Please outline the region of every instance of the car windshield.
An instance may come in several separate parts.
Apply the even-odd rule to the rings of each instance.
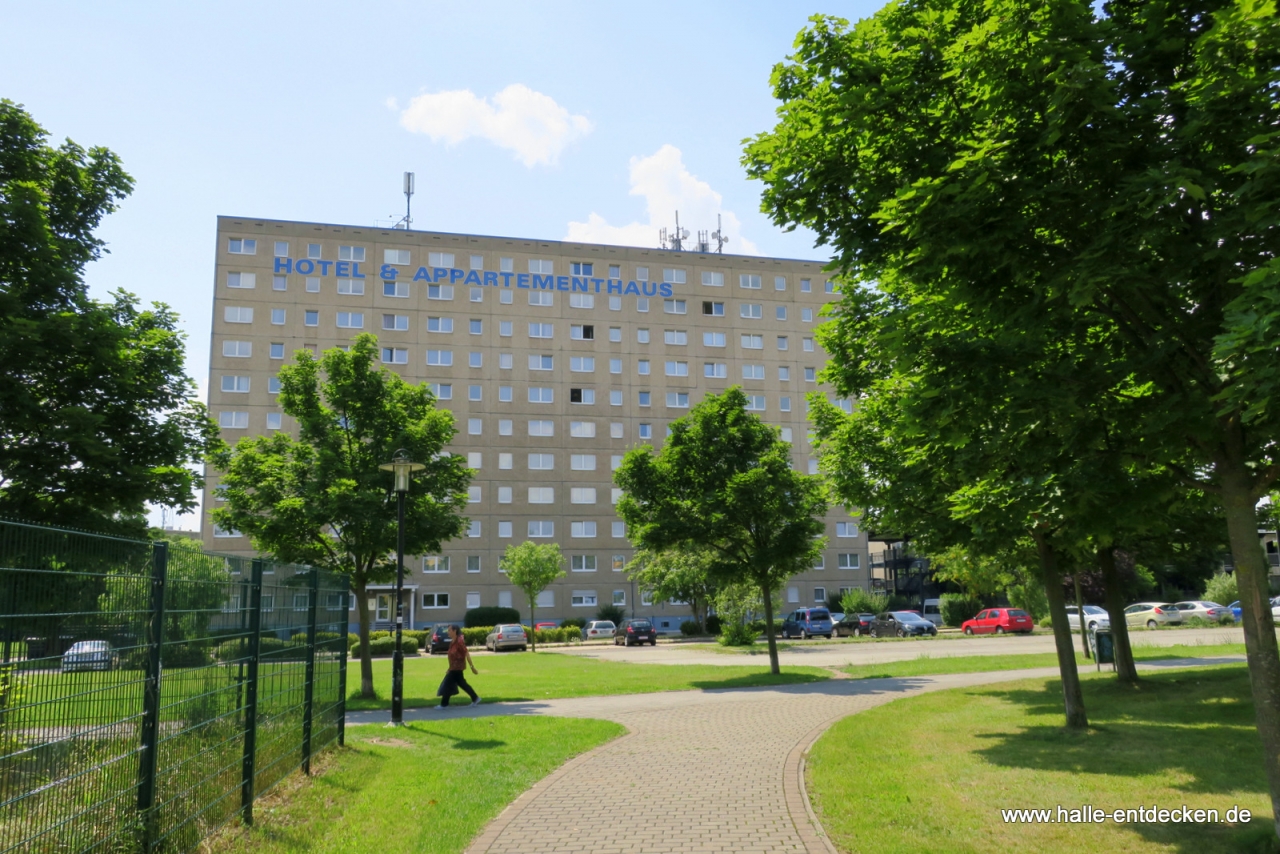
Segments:
[[[602,621],[595,624],[596,628],[600,629],[604,629],[615,628],[614,624],[610,621]]]
[[[1105,615],[1105,610],[1098,606],[1085,606],[1083,611],[1087,614],[1092,615]]]
[[[915,613],[910,611],[902,611],[898,612],[893,612],[893,616],[902,622],[912,623],[917,622],[927,622],[922,617]]]
[[[644,630],[651,628],[651,624],[647,621],[633,621],[630,625],[634,628]]]
[[[830,612],[824,609],[814,609],[809,612],[809,620],[826,620],[830,619]]]
[[[498,631],[505,633],[523,632],[523,627],[518,625],[502,625],[498,627]]]
[[[106,641],[82,641],[74,644],[70,651],[81,652],[95,651],[105,649],[106,645]]]

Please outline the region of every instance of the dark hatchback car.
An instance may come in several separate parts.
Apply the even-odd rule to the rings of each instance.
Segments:
[[[876,615],[868,613],[850,614],[833,626],[833,634],[837,637],[847,636],[860,637],[869,635],[871,627]]]
[[[615,645],[621,644],[627,646],[634,644],[642,644],[647,642],[651,645],[656,646],[657,638],[657,631],[650,619],[636,618],[623,620],[617,628],[614,637]]]
[[[877,616],[872,624],[870,633],[871,637],[903,637],[927,635],[937,636],[937,627],[932,623],[918,614],[908,611],[884,612]]]
[[[449,623],[438,623],[433,626],[428,637],[427,648],[428,654],[433,654],[447,651],[450,644],[450,640],[448,634],[448,628],[453,624]]]

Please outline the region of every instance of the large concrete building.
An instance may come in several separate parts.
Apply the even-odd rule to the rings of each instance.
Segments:
[[[814,336],[822,305],[834,298],[820,262],[230,217],[219,217],[209,385],[209,405],[226,441],[294,427],[276,404],[277,371],[299,348],[318,353],[370,331],[378,336],[385,366],[413,383],[431,382],[441,406],[452,410],[459,431],[452,447],[473,468],[468,535],[445,545],[441,554],[406,557],[407,613],[416,626],[459,618],[478,605],[525,606],[497,566],[504,548],[527,538],[558,542],[569,561],[567,577],[544,593],[538,611],[550,618],[591,617],[608,602],[656,619],[661,629],[677,629],[690,611],[681,605],[653,605],[625,572],[633,550],[614,508],[613,470],[627,450],[645,443],[660,447],[670,424],[706,394],[741,384],[757,414],[794,445],[796,468],[811,472],[817,466],[807,439],[805,394],[820,389],[815,377],[825,358]],[[788,609],[816,603],[845,588],[870,586],[867,542],[853,519],[836,507],[827,519],[829,543],[821,564],[791,580],[783,593]],[[204,523],[205,546],[224,552],[252,553],[248,539]],[[391,619],[392,596],[381,589],[370,598],[377,623]],[[204,507],[214,507],[218,472],[210,471]]]

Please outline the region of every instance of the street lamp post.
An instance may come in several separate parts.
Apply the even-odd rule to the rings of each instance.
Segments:
[[[402,639],[404,616],[403,596],[404,586],[404,525],[405,503],[411,474],[425,468],[424,464],[412,462],[404,448],[396,451],[392,462],[380,465],[381,470],[395,473],[394,488],[397,494],[397,519],[398,523],[395,628],[395,644],[393,656],[392,693],[392,725],[398,726],[403,724],[403,664]]]

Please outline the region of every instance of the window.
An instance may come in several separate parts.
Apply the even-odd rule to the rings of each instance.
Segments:
[[[282,414],[277,412],[272,412],[267,414],[266,425],[268,430],[280,430],[282,426]]]
[[[596,535],[596,523],[593,521],[575,521],[571,523],[571,538],[594,538]]]
[[[432,267],[443,268],[453,268],[455,265],[455,257],[453,253],[439,252],[428,252],[428,265]]]
[[[571,504],[596,504],[597,489],[590,487],[572,487],[570,493],[570,500]]]
[[[304,313],[304,325],[310,327],[314,327],[319,325],[319,321],[318,317],[319,313],[317,310],[306,310]]]
[[[228,251],[232,254],[256,255],[256,240],[252,239],[233,239],[229,239],[229,247]]]
[[[427,331],[435,333],[453,333],[453,318],[447,317],[437,317],[429,316],[427,319]]]
[[[590,309],[594,309],[594,295],[576,292],[570,294],[570,308]]]
[[[612,311],[621,311],[622,307],[622,296],[610,295],[608,298],[609,309]],[[611,336],[610,340],[614,340]]]
[[[722,348],[726,346],[726,337],[725,333],[719,332],[703,332],[703,345],[707,347],[718,347]]]
[[[800,600],[798,587],[791,586],[787,588],[787,603],[798,603]]]
[[[793,431],[791,427],[781,427],[781,440],[788,443],[792,442]]]
[[[787,318],[787,308],[784,306],[777,306],[775,310],[776,319],[784,322]]]
[[[483,333],[483,321],[480,319],[469,319],[469,334],[474,335],[479,335]]]
[[[531,538],[549,538],[554,537],[554,522],[550,520],[534,520],[528,522],[527,531],[527,536]]]
[[[483,365],[483,352],[471,351],[468,355],[468,366],[471,368],[481,368]]]
[[[322,256],[322,248],[321,244],[312,243],[307,246],[307,258],[314,260],[320,259]]]
[[[622,339],[622,332],[621,327],[609,327],[609,341],[615,343],[620,343]]]
[[[529,273],[538,274],[553,274],[553,261],[545,259],[531,259],[528,263],[528,269]]]
[[[612,422],[610,425],[610,434],[611,438],[624,438],[624,424],[621,422]]]
[[[528,334],[530,338],[551,339],[554,333],[553,324],[530,322],[528,325]]]
[[[271,311],[271,323],[274,325],[284,325],[286,321],[286,310],[281,308],[273,308]]]
[[[500,271],[510,273],[514,271],[513,259],[508,257],[500,257]]]
[[[623,401],[622,397],[624,393],[620,390],[609,390],[610,406],[621,406]]]
[[[251,289],[255,287],[256,283],[256,275],[252,273],[229,272],[227,278],[227,288]]]
[[[814,352],[814,338],[803,338],[803,350],[806,352]]]
[[[499,369],[512,369],[513,365],[513,356],[509,353],[499,353]]]
[[[438,400],[452,400],[452,385],[443,383],[427,383],[428,387]]]
[[[499,321],[499,337],[512,337],[513,333],[513,321]]]
[[[743,379],[762,380],[765,378],[765,367],[762,365],[743,364],[742,369],[742,373]]]
[[[499,435],[504,436],[508,436],[512,435],[513,423],[511,419],[500,419],[498,423]]]
[[[577,607],[596,607],[597,603],[597,599],[595,591],[586,591],[574,590],[571,596],[571,605]]]
[[[647,266],[641,266],[636,268],[636,277],[637,281],[648,281],[649,275],[649,271]]]
[[[482,255],[471,254],[469,258],[469,268],[472,270],[484,270],[484,260]]]
[[[818,604],[824,604],[826,600],[826,589],[823,587],[814,587],[814,596],[813,601]]]
[[[855,553],[843,553],[838,555],[838,568],[841,569],[855,570],[860,568],[860,555]]]
[[[703,301],[702,306],[702,315],[707,316],[723,317],[725,313],[724,302]]]
[[[249,358],[252,354],[252,342],[246,341],[226,340],[223,344],[223,348],[222,353],[224,357],[233,358]]]
[[[573,454],[571,457],[571,470],[584,471],[594,471],[596,468],[596,456],[593,454]]]
[[[541,387],[531,386],[528,390],[528,401],[531,403],[544,403],[549,404],[554,402],[554,389],[550,387]]]
[[[620,265],[609,265],[608,270],[608,277],[611,279],[621,279],[621,269]]]
[[[237,538],[242,536],[239,531],[232,529],[226,529],[214,524],[214,538]],[[239,610],[239,596],[233,595],[231,598],[232,601],[231,610]]]
[[[554,305],[554,293],[546,291],[531,291],[528,295],[528,303],[532,306],[538,306],[549,307]]]
[[[786,382],[790,380],[790,368],[787,366],[780,366],[778,370],[778,377],[780,381]]]
[[[467,452],[467,468],[474,470],[478,470],[482,468],[482,452]]]
[[[428,299],[433,300],[452,300],[454,296],[452,285],[440,285],[432,284],[428,286]]]
[[[481,520],[470,520],[466,536],[470,538],[477,538],[481,537]]]
[[[653,606],[653,597],[651,592],[642,590],[640,596],[642,606]]]
[[[500,486],[498,489],[498,504],[508,504],[512,503],[512,499],[513,491],[511,487],[507,486]],[[508,453],[506,456],[511,457]]]
[[[713,363],[704,363],[704,377],[711,378],[718,378],[720,379],[727,378],[727,363]]]
[[[409,250],[403,249],[384,249],[384,264],[398,265],[402,266],[410,264],[410,255]]]
[[[338,312],[336,318],[336,324],[338,328],[363,328],[363,313],[359,312]]]
[[[838,287],[834,281],[828,280],[824,285],[824,292],[827,294],[834,294],[839,293]]]
[[[483,418],[468,418],[468,435],[482,435],[483,429]]]
[[[451,366],[453,362],[451,350],[444,350],[428,349],[426,352],[426,364],[432,366]]]
[[[444,609],[449,607],[449,593],[422,593],[422,609]]]
[[[816,475],[819,471],[819,461],[816,459],[808,459],[808,473],[811,475]]]
[[[570,364],[570,372],[594,372],[594,357],[571,357]]]
[[[450,570],[450,557],[446,556],[432,555],[434,556],[424,556],[422,562],[422,571],[425,573],[448,573]]]
[[[664,343],[670,345],[687,345],[687,332],[683,330],[664,330]]]
[[[804,379],[808,382],[816,382],[816,369],[812,367],[804,367]]]
[[[383,297],[409,298],[409,282],[405,281],[383,281]]]
[[[268,394],[279,394],[281,389],[281,379],[277,376],[270,376],[268,379]]]
[[[620,468],[622,461],[622,455],[612,455],[610,459],[611,459],[611,471],[616,471]]]
[[[818,570],[825,570],[825,559],[823,555],[819,554],[815,559],[811,569]]]
[[[469,301],[473,303],[479,303],[483,302],[483,288],[474,286],[469,289]]]
[[[748,319],[760,319],[762,316],[762,304],[756,304],[744,303],[740,305],[740,317]]]
[[[622,359],[618,358],[612,358],[609,363],[609,372],[612,374],[622,374]]]
[[[806,308],[801,308],[801,318],[802,322],[813,322],[813,312],[812,308]]]
[[[652,436],[652,425],[648,423],[640,423],[638,426],[638,436],[642,439],[650,439]]]
[[[721,272],[703,271],[701,274],[701,283],[705,286],[710,286],[721,287],[724,283],[724,274]]]
[[[689,404],[689,397],[688,393],[682,392],[667,392],[666,397],[666,405],[670,408],[688,408]]]
[[[743,334],[740,339],[742,348],[747,349],[763,349],[763,336],[759,335],[751,335]]]
[[[550,470],[554,469],[554,455],[546,453],[529,453],[527,459],[529,470]]]
[[[626,534],[625,522],[619,521],[615,521],[611,523],[611,533],[613,538],[625,538]]]
[[[766,399],[764,395],[746,395],[746,399],[745,410],[750,411],[765,411],[766,407]]]
[[[274,291],[283,291],[287,290],[287,276],[273,276],[272,281],[272,287]]]
[[[554,436],[554,426],[555,422],[552,420],[530,420],[528,423],[528,435],[533,436]]]
[[[482,488],[478,486],[468,487],[468,503],[482,503]]]
[[[571,262],[570,267],[570,273],[574,276],[593,276],[593,263],[589,262]]]
[[[513,454],[509,453],[499,453],[499,469],[506,470],[512,469],[513,458]]]
[[[499,402],[512,402],[513,398],[512,386],[501,385],[503,386],[499,386]]]
[[[269,357],[272,359],[283,359],[285,354],[284,347],[286,346],[281,342],[273,342],[269,344]]]
[[[781,396],[779,399],[779,407],[781,412],[791,412],[791,400],[790,396]]]
[[[596,556],[592,555],[573,555],[571,558],[571,570],[577,572],[594,572],[597,568]]]
[[[650,406],[651,402],[651,393],[648,391],[640,391],[638,394],[638,405],[644,407]]]
[[[650,343],[650,331],[646,328],[639,328],[636,330],[637,334],[637,343],[644,344]]]
[[[274,257],[288,257],[289,253],[289,243],[286,241],[274,241]]]
[[[529,487],[527,491],[527,500],[529,504],[553,504],[555,500],[553,487]]]
[[[570,404],[594,404],[594,389],[580,388],[570,388]]]
[[[250,378],[247,376],[225,375],[221,377],[221,391],[232,393],[248,393],[250,389]]]
[[[498,591],[498,607],[507,608],[511,608],[513,600],[512,592],[508,590]]]
[[[801,292],[806,293],[811,292],[811,279],[800,279],[800,288]]]
[[[341,295],[363,295],[365,291],[364,288],[364,281],[359,279],[340,278],[336,280],[337,286],[337,293]]]
[[[468,386],[468,401],[482,401],[482,386],[478,384],[472,384]]]
[[[761,289],[761,276],[750,274],[741,274],[739,277],[741,288],[750,289]]]
[[[611,504],[616,505],[621,498],[623,492],[621,488],[613,487],[611,490]]]
[[[571,421],[570,426],[570,436],[577,438],[594,438],[596,435],[596,425],[594,421]]]
[[[409,320],[408,315],[382,314],[382,329],[390,331],[408,331]]]
[[[669,376],[684,377],[688,376],[688,363],[684,361],[666,361],[665,366],[665,374]]]
[[[382,362],[389,364],[408,364],[408,350],[404,348],[382,348]]]
[[[572,340],[594,340],[594,325],[571,325],[571,334],[570,336]]]
[[[637,311],[645,313],[649,312],[649,299],[645,297],[637,297]]]
[[[664,299],[664,313],[683,315],[687,313],[687,304],[685,299]]]
[[[339,246],[339,260],[346,261],[364,262],[366,260],[364,247],[354,246]]]
[[[682,269],[663,268],[663,282],[682,284],[686,282],[686,271]]]
[[[857,524],[853,522],[837,522],[836,527],[836,535],[841,538],[854,537],[858,537],[858,531]]]
[[[650,375],[650,360],[645,359],[637,360],[637,375],[644,376]]]
[[[253,319],[253,313],[254,309],[251,307],[245,307],[227,306],[224,310],[224,320],[228,323],[251,323]]]
[[[499,538],[511,538],[513,535],[513,525],[511,521],[498,521],[498,534]]]
[[[528,358],[528,369],[532,371],[552,371],[554,368],[554,356],[547,354],[531,354]]]

